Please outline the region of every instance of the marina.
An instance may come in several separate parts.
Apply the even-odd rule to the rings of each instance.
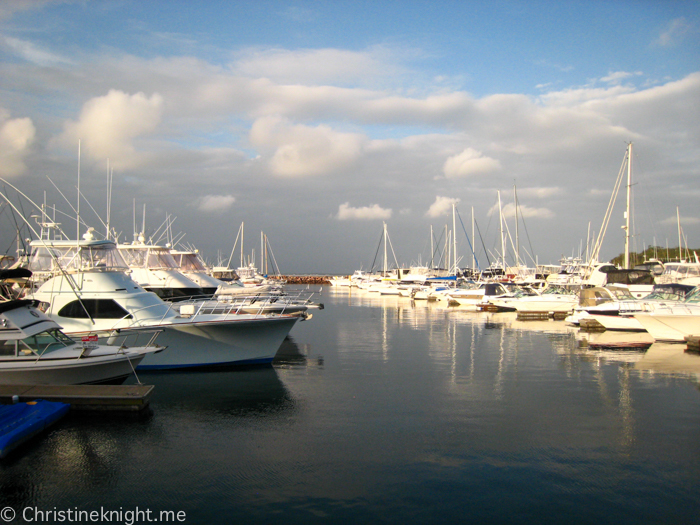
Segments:
[[[608,331],[606,347],[588,344],[606,333],[588,334],[554,319],[521,321],[515,312],[480,312],[441,303],[325,286],[314,290],[326,306],[310,322],[296,324],[271,366],[248,369],[140,372],[140,381],[154,385],[149,411],[138,419],[72,414],[1,463],[0,480],[6,503],[14,508],[140,508],[182,510],[192,522],[303,523],[339,522],[428,523],[438,514],[444,522],[693,523],[700,499],[695,488],[700,481],[700,355],[685,351],[685,345],[648,342],[647,350],[615,347],[615,339]]]

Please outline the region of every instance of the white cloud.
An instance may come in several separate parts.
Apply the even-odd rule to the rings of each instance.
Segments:
[[[12,53],[28,61],[41,66],[48,66],[56,64],[73,64],[70,60],[64,57],[51,52],[37,46],[31,42],[21,40],[16,38],[5,36],[3,40],[4,47],[10,49]]]
[[[355,82],[378,76],[389,76],[402,71],[391,58],[391,53],[387,48],[376,47],[365,51],[355,51],[329,48],[292,50],[275,48],[271,49],[252,49],[239,56],[232,66],[235,74],[253,78],[265,78],[285,84],[321,84]]]
[[[435,200],[426,213],[425,216],[435,218],[446,215],[451,213],[453,203],[454,205],[458,204],[461,200],[458,198],[453,198],[441,196],[436,196]]]
[[[517,189],[518,197],[547,198],[559,194],[564,193],[562,189],[558,187],[534,187],[528,188]]]
[[[467,148],[460,154],[448,158],[443,167],[443,172],[446,178],[455,178],[492,173],[500,170],[501,166],[500,162],[496,159],[486,157],[480,152],[471,148]]]
[[[35,139],[36,130],[31,118],[26,118],[9,119],[7,114],[0,109],[0,176],[7,177],[12,177],[20,175],[26,171],[25,158],[30,152],[30,148]]]
[[[354,208],[349,205],[349,201],[345,203],[340,205],[336,219],[339,220],[370,220],[381,219],[385,220],[390,218],[392,214],[392,209],[385,209],[376,204],[370,206]]]
[[[200,211],[209,212],[219,212],[224,211],[232,207],[236,199],[230,195],[208,195],[198,199],[196,206]]]
[[[609,84],[616,85],[620,83],[624,79],[634,76],[640,76],[644,73],[640,72],[633,73],[622,71],[616,72],[611,72],[606,76],[601,78],[600,80]]]
[[[676,44],[691,30],[692,26],[685,18],[681,17],[673,20],[669,23],[667,27],[659,36],[655,43],[663,47],[668,47]]]
[[[694,226],[700,224],[700,218],[694,217],[682,217],[681,215],[680,220],[682,229],[686,226],[690,225]],[[678,216],[674,215],[660,221],[662,225],[677,226],[678,222]]]
[[[312,127],[298,124],[293,126],[288,120],[276,117],[267,117],[256,120],[250,131],[250,140],[252,144],[268,152],[267,156],[270,169],[274,175],[293,178],[326,175],[334,172],[345,171],[357,161],[362,152],[364,137],[358,134],[336,132],[326,125]]]
[[[149,98],[143,93],[129,94],[111,89],[107,95],[91,99],[83,105],[78,121],[69,121],[65,123],[63,133],[57,138],[57,142],[66,147],[75,147],[80,139],[82,153],[99,162],[109,158],[117,169],[130,169],[143,163],[145,158],[136,151],[134,142],[138,137],[154,133],[161,121],[163,110],[163,98],[156,93]]]
[[[550,210],[546,208],[533,208],[520,204],[517,209],[518,218],[551,218],[556,215]],[[515,217],[515,207],[513,203],[508,203],[502,206],[502,214],[505,219]],[[495,205],[489,210],[488,215],[492,215],[498,212],[498,205]]]

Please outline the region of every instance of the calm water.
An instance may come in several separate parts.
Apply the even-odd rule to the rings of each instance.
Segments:
[[[232,371],[139,374],[143,382],[156,385],[150,416],[71,416],[0,464],[0,507],[11,506],[18,514],[34,518],[33,510],[122,510],[111,523],[131,523],[129,511],[182,511],[187,523],[697,523],[700,506],[700,357],[683,353],[683,345],[654,345],[646,351],[595,351],[583,344],[577,331],[553,321],[517,322],[513,314],[476,313],[355,292],[336,292],[325,288],[318,299],[327,306],[310,321],[296,325],[283,349],[285,356],[272,368]]]

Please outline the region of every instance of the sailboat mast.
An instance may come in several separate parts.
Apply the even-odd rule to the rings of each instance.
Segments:
[[[457,255],[456,232],[455,209],[455,203],[452,203],[453,235],[453,256],[454,264],[453,268],[456,276],[457,273]]]
[[[473,206],[471,207],[472,223],[472,270],[476,270],[476,263],[474,246],[475,244],[475,235],[474,237],[475,231],[474,232],[475,227],[474,208]]]
[[[433,227],[431,223],[430,230],[431,250],[431,271],[434,267],[434,255],[433,236]]]
[[[518,207],[516,187],[515,182],[513,191],[514,195],[515,217],[515,235],[516,239],[515,248],[516,268],[520,266],[519,251],[519,243],[518,220]]]
[[[505,252],[505,244],[503,232],[503,220],[501,203],[500,190],[498,192],[499,214],[500,233],[501,241],[502,257],[503,263],[502,262],[504,274],[506,269]]]
[[[383,223],[384,229],[384,257],[383,272],[383,276],[386,277],[387,275],[387,227],[385,222]]]
[[[630,205],[631,183],[632,148],[632,144],[631,141],[628,145],[628,158],[627,173],[628,177],[627,184],[627,196],[625,218],[626,222],[625,223],[625,261],[624,265],[625,269],[629,269],[629,250],[630,228]]]
[[[682,261],[682,241],[681,226],[680,219],[679,208],[677,205],[677,219],[678,229],[679,245],[679,249],[678,254],[679,262]]]

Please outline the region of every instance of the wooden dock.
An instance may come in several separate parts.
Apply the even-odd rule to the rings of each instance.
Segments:
[[[150,385],[0,385],[0,403],[7,404],[13,403],[13,399],[18,402],[26,402],[40,399],[71,404],[71,410],[80,411],[117,411],[140,412],[148,407],[154,386]]]

